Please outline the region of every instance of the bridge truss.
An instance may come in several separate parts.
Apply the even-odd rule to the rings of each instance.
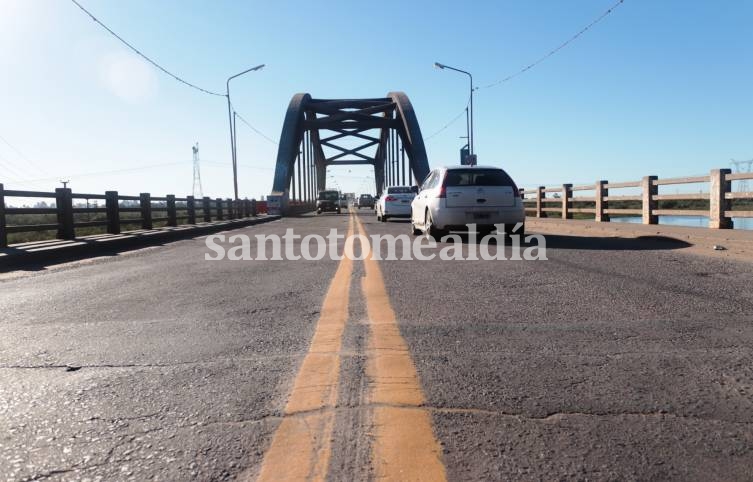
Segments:
[[[407,96],[401,92],[390,92],[386,97],[367,99],[314,99],[307,93],[296,94],[290,102],[283,125],[278,151],[272,193],[283,194],[293,203],[309,203],[314,201],[319,190],[326,189],[327,167],[346,165],[372,165],[375,173],[375,188],[378,195],[388,186],[414,184],[423,180],[429,172],[429,165],[422,136],[414,110]]]

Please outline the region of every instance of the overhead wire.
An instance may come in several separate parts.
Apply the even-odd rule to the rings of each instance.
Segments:
[[[619,0],[594,20],[568,39],[532,63],[522,68],[514,73],[495,82],[489,84],[482,87],[484,89],[493,87],[513,79],[532,69],[557,53],[566,47],[609,15],[625,1],[623,0]]]
[[[239,113],[233,108],[234,111],[238,119],[248,127],[254,132],[266,140],[273,144],[277,145],[278,141],[275,140],[268,136],[257,128],[251,124]]]
[[[427,137],[424,138],[424,141],[427,141],[435,137],[457,122],[466,111],[470,104],[470,96],[466,105],[460,113],[456,115],[453,119],[448,122],[441,128],[436,131]]]
[[[122,173],[127,172],[145,170],[193,162],[187,160],[185,161],[180,161],[156,164],[151,165],[103,171],[99,171],[77,174],[69,176],[74,178],[81,177],[87,177]],[[48,178],[28,179],[22,179],[16,182],[21,183],[35,183],[53,180],[58,180],[58,177],[46,177]]]
[[[0,156],[0,166],[3,170],[7,171],[10,176],[13,176],[13,178],[9,177],[6,179],[16,182],[19,177],[26,177],[21,174],[11,165],[9,161]],[[0,178],[0,183],[4,180],[1,176]]]
[[[24,165],[19,166],[12,161],[6,158],[0,158],[0,161],[4,161],[5,169],[9,171],[14,171],[18,177],[20,171],[21,173],[20,178],[28,177],[30,172],[34,171],[38,174],[46,175],[46,171],[33,162],[23,153],[6,139],[2,136],[0,136],[0,140],[16,153],[20,157],[28,164],[28,166]],[[26,175],[22,173],[26,171]],[[30,166],[33,169],[29,169]]]
[[[187,86],[206,94],[215,96],[226,97],[226,94],[215,92],[205,89],[187,81],[163,67],[158,63],[150,58],[120,36],[98,19],[90,12],[85,8],[76,0],[71,0],[75,5],[95,22],[126,46],[135,53],[164,73]]]
[[[511,80],[534,68],[566,47],[608,16],[617,8],[623,4],[625,0],[619,0],[611,6],[605,11],[591,22],[565,41],[532,63],[509,75],[499,80],[481,87],[476,87],[475,89],[481,88],[486,89],[494,87]],[[426,142],[447,129],[459,119],[468,107],[468,103],[465,108],[456,116],[441,128],[429,136],[424,139]]]

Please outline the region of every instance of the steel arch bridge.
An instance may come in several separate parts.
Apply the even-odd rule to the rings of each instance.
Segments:
[[[273,185],[273,194],[289,201],[291,205],[309,206],[315,201],[318,191],[326,189],[327,167],[345,165],[370,165],[374,167],[376,192],[380,195],[387,186],[412,184],[422,181],[429,173],[428,158],[415,112],[406,94],[402,92],[389,92],[385,98],[355,99],[314,99],[307,93],[296,94],[289,103],[280,138]]]

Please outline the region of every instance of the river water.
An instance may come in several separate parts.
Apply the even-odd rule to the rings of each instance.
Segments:
[[[659,216],[659,224],[680,226],[697,227],[701,227],[708,228],[708,218],[704,216]],[[733,218],[733,225],[734,229],[753,230],[753,218]],[[627,216],[625,217],[612,217],[609,222],[635,223],[640,224],[643,219],[639,216]]]

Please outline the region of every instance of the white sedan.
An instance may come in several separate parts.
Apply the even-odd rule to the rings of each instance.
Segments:
[[[390,218],[397,217],[409,218],[411,214],[411,203],[415,196],[415,188],[408,186],[394,186],[387,188],[386,192],[381,195],[378,200],[375,207],[377,220],[385,222]]]
[[[438,240],[452,230],[467,230],[469,224],[475,224],[478,232],[482,234],[492,233],[497,224],[503,224],[506,233],[511,234],[516,224],[525,222],[525,213],[523,203],[516,185],[504,170],[494,167],[470,166],[441,167],[431,171],[423,183],[411,206],[411,226],[413,234],[417,235],[422,232]],[[524,237],[524,225],[514,232]]]

